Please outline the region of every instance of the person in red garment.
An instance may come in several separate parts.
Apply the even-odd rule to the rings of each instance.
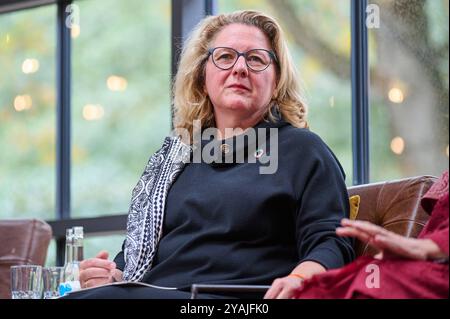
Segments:
[[[336,299],[349,298],[402,299],[417,298],[449,298],[449,198],[449,174],[447,170],[439,180],[435,183],[421,200],[422,207],[431,215],[429,220],[417,239],[404,237],[367,222],[343,220],[342,227],[337,229],[337,234],[341,236],[355,237],[377,248],[380,252],[376,257],[361,257],[345,267],[317,275],[306,281],[293,297],[298,298],[332,298]]]

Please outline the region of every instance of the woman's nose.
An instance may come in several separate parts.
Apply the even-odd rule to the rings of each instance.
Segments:
[[[245,58],[244,56],[240,56],[236,62],[236,63],[233,69],[233,74],[243,76],[241,77],[246,77],[248,74],[248,69]]]

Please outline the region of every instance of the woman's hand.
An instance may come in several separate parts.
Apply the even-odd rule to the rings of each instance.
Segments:
[[[273,283],[270,289],[265,293],[264,299],[291,299],[294,295],[302,286],[304,280],[302,278],[289,275],[288,276],[281,278],[276,279]]]
[[[117,281],[122,281],[122,271],[118,270],[115,263],[108,260],[108,252],[102,251],[94,258],[83,260],[80,264],[80,282],[81,288],[86,288],[95,287],[110,283]]]
[[[314,261],[304,261],[297,266],[291,273],[290,275],[274,280],[271,287],[267,292],[264,297],[266,299],[290,299],[294,297],[294,294],[298,292],[303,286],[304,280],[309,279],[313,276],[325,272],[326,270],[322,265]]]
[[[336,230],[337,236],[354,237],[361,241],[369,244],[381,252],[376,256],[380,259],[387,254],[399,257],[418,260],[437,259],[442,257],[442,253],[437,245],[432,241],[428,239],[421,239],[409,238],[396,234],[374,224],[364,221],[356,221],[345,219],[343,219],[341,223],[342,227]]]

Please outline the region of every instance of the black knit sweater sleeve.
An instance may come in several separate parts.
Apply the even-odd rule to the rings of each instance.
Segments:
[[[299,196],[295,219],[297,232],[296,233],[297,246],[299,251],[300,263],[308,260],[317,262],[328,269],[341,267],[354,259],[353,239],[337,237],[335,231],[343,218],[349,218],[349,202],[347,190],[345,183],[345,174],[340,164],[333,153],[317,135],[306,130],[297,130],[295,145],[298,145],[298,152],[293,152],[301,158],[302,168],[297,170],[296,187],[296,192]]]

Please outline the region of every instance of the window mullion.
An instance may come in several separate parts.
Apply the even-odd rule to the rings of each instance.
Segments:
[[[57,93],[56,140],[56,167],[57,171],[56,192],[56,220],[69,219],[71,215],[70,177],[71,167],[71,98],[70,94],[71,90],[71,37],[70,28],[66,24],[69,19],[70,12],[66,12],[66,8],[73,2],[70,0],[59,1],[57,7],[57,50],[56,54],[57,58],[57,72],[56,76],[57,82]],[[57,264],[63,264],[64,248],[64,238],[57,237]]]
[[[370,162],[369,117],[369,78],[368,55],[368,32],[366,26],[366,9],[368,4],[368,0],[351,0],[352,47],[352,56],[351,60],[352,76],[352,125],[353,147],[353,185],[366,184],[370,182],[369,167]]]

